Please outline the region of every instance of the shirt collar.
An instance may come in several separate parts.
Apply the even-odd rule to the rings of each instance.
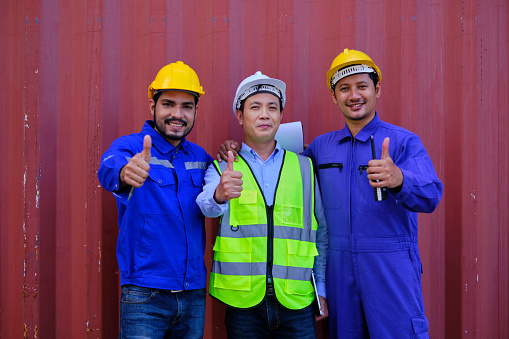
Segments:
[[[244,159],[253,161],[258,159],[261,161],[263,161],[259,155],[251,148],[246,144],[243,141],[241,149],[239,152],[243,157]],[[266,161],[274,161],[281,156],[284,152],[280,152],[283,150],[280,144],[276,141],[276,146],[273,152],[270,156]]]
[[[154,121],[150,120],[147,120],[144,125],[142,131],[143,134],[147,134],[151,136],[152,140],[152,146],[158,149],[162,154],[166,154],[170,152],[176,152],[182,150],[186,154],[188,154],[190,150],[190,146],[185,137],[181,141],[179,145],[175,147],[165,138],[154,129]]]
[[[378,129],[380,125],[381,121],[377,113],[375,111],[375,115],[371,121],[365,126],[363,128],[354,138],[358,140],[364,142],[368,140],[372,134],[374,134]],[[338,132],[336,140],[340,141],[346,138],[352,138],[352,135],[346,123],[344,128]]]

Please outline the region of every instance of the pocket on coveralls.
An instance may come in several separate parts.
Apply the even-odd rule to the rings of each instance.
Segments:
[[[412,323],[415,335],[416,334],[420,334],[427,333],[429,330],[429,324],[427,318],[424,316],[420,317],[412,318]],[[423,336],[423,338],[427,338],[427,336]]]

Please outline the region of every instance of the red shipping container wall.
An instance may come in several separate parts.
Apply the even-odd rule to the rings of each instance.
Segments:
[[[115,199],[98,184],[97,172],[102,154],[117,136],[140,131],[144,120],[150,119],[146,89],[161,66],[181,59],[196,70],[206,93],[200,101],[196,125],[189,138],[214,155],[224,139],[241,139],[242,133],[230,109],[239,81],[258,70],[288,83],[288,103],[284,111],[284,122],[302,120],[306,144],[320,134],[343,127],[344,121],[326,86],[325,75],[332,61],[345,47],[365,51],[383,71],[382,94],[377,106],[381,118],[419,134],[445,187],[442,202],[433,214],[420,216],[420,250],[424,268],[423,288],[431,338],[509,338],[508,268],[509,182],[508,112],[509,8],[508,0],[437,0],[323,1],[287,0],[180,0],[0,1],[0,337],[5,338],[116,338],[118,329],[118,272],[115,250],[118,229]],[[223,304],[208,298],[205,338],[225,338]],[[207,264],[210,269],[213,239],[218,221],[207,220]],[[318,324],[318,338],[327,338],[326,325]]]

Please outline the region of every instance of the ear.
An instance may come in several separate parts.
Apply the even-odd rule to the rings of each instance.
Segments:
[[[240,125],[242,126],[243,124],[243,112],[239,110],[236,110],[236,117],[239,124]]]
[[[381,94],[381,88],[380,83],[377,83],[376,87],[375,88],[376,98],[379,98]]]
[[[336,105],[338,104],[335,94],[335,89],[332,93],[331,91],[333,101]]]
[[[151,113],[154,118],[155,118],[154,115],[155,101],[152,99],[150,99],[149,102],[149,108]]]

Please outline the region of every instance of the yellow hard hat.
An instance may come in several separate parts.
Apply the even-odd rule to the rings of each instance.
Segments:
[[[150,85],[148,89],[148,98],[153,100],[154,92],[158,90],[180,90],[188,92],[198,97],[204,94],[203,88],[200,84],[199,79],[195,71],[190,67],[181,61],[177,61],[176,63],[172,63],[165,66],[158,72],[154,81]]]
[[[350,75],[361,73],[376,73],[378,77],[378,82],[381,82],[382,77],[380,69],[379,69],[368,55],[360,51],[344,49],[344,52],[338,55],[331,64],[330,70],[326,72],[327,85],[332,92],[334,87],[340,79]],[[342,72],[338,72],[346,67],[354,65],[359,65],[359,67],[354,67],[346,69]]]

